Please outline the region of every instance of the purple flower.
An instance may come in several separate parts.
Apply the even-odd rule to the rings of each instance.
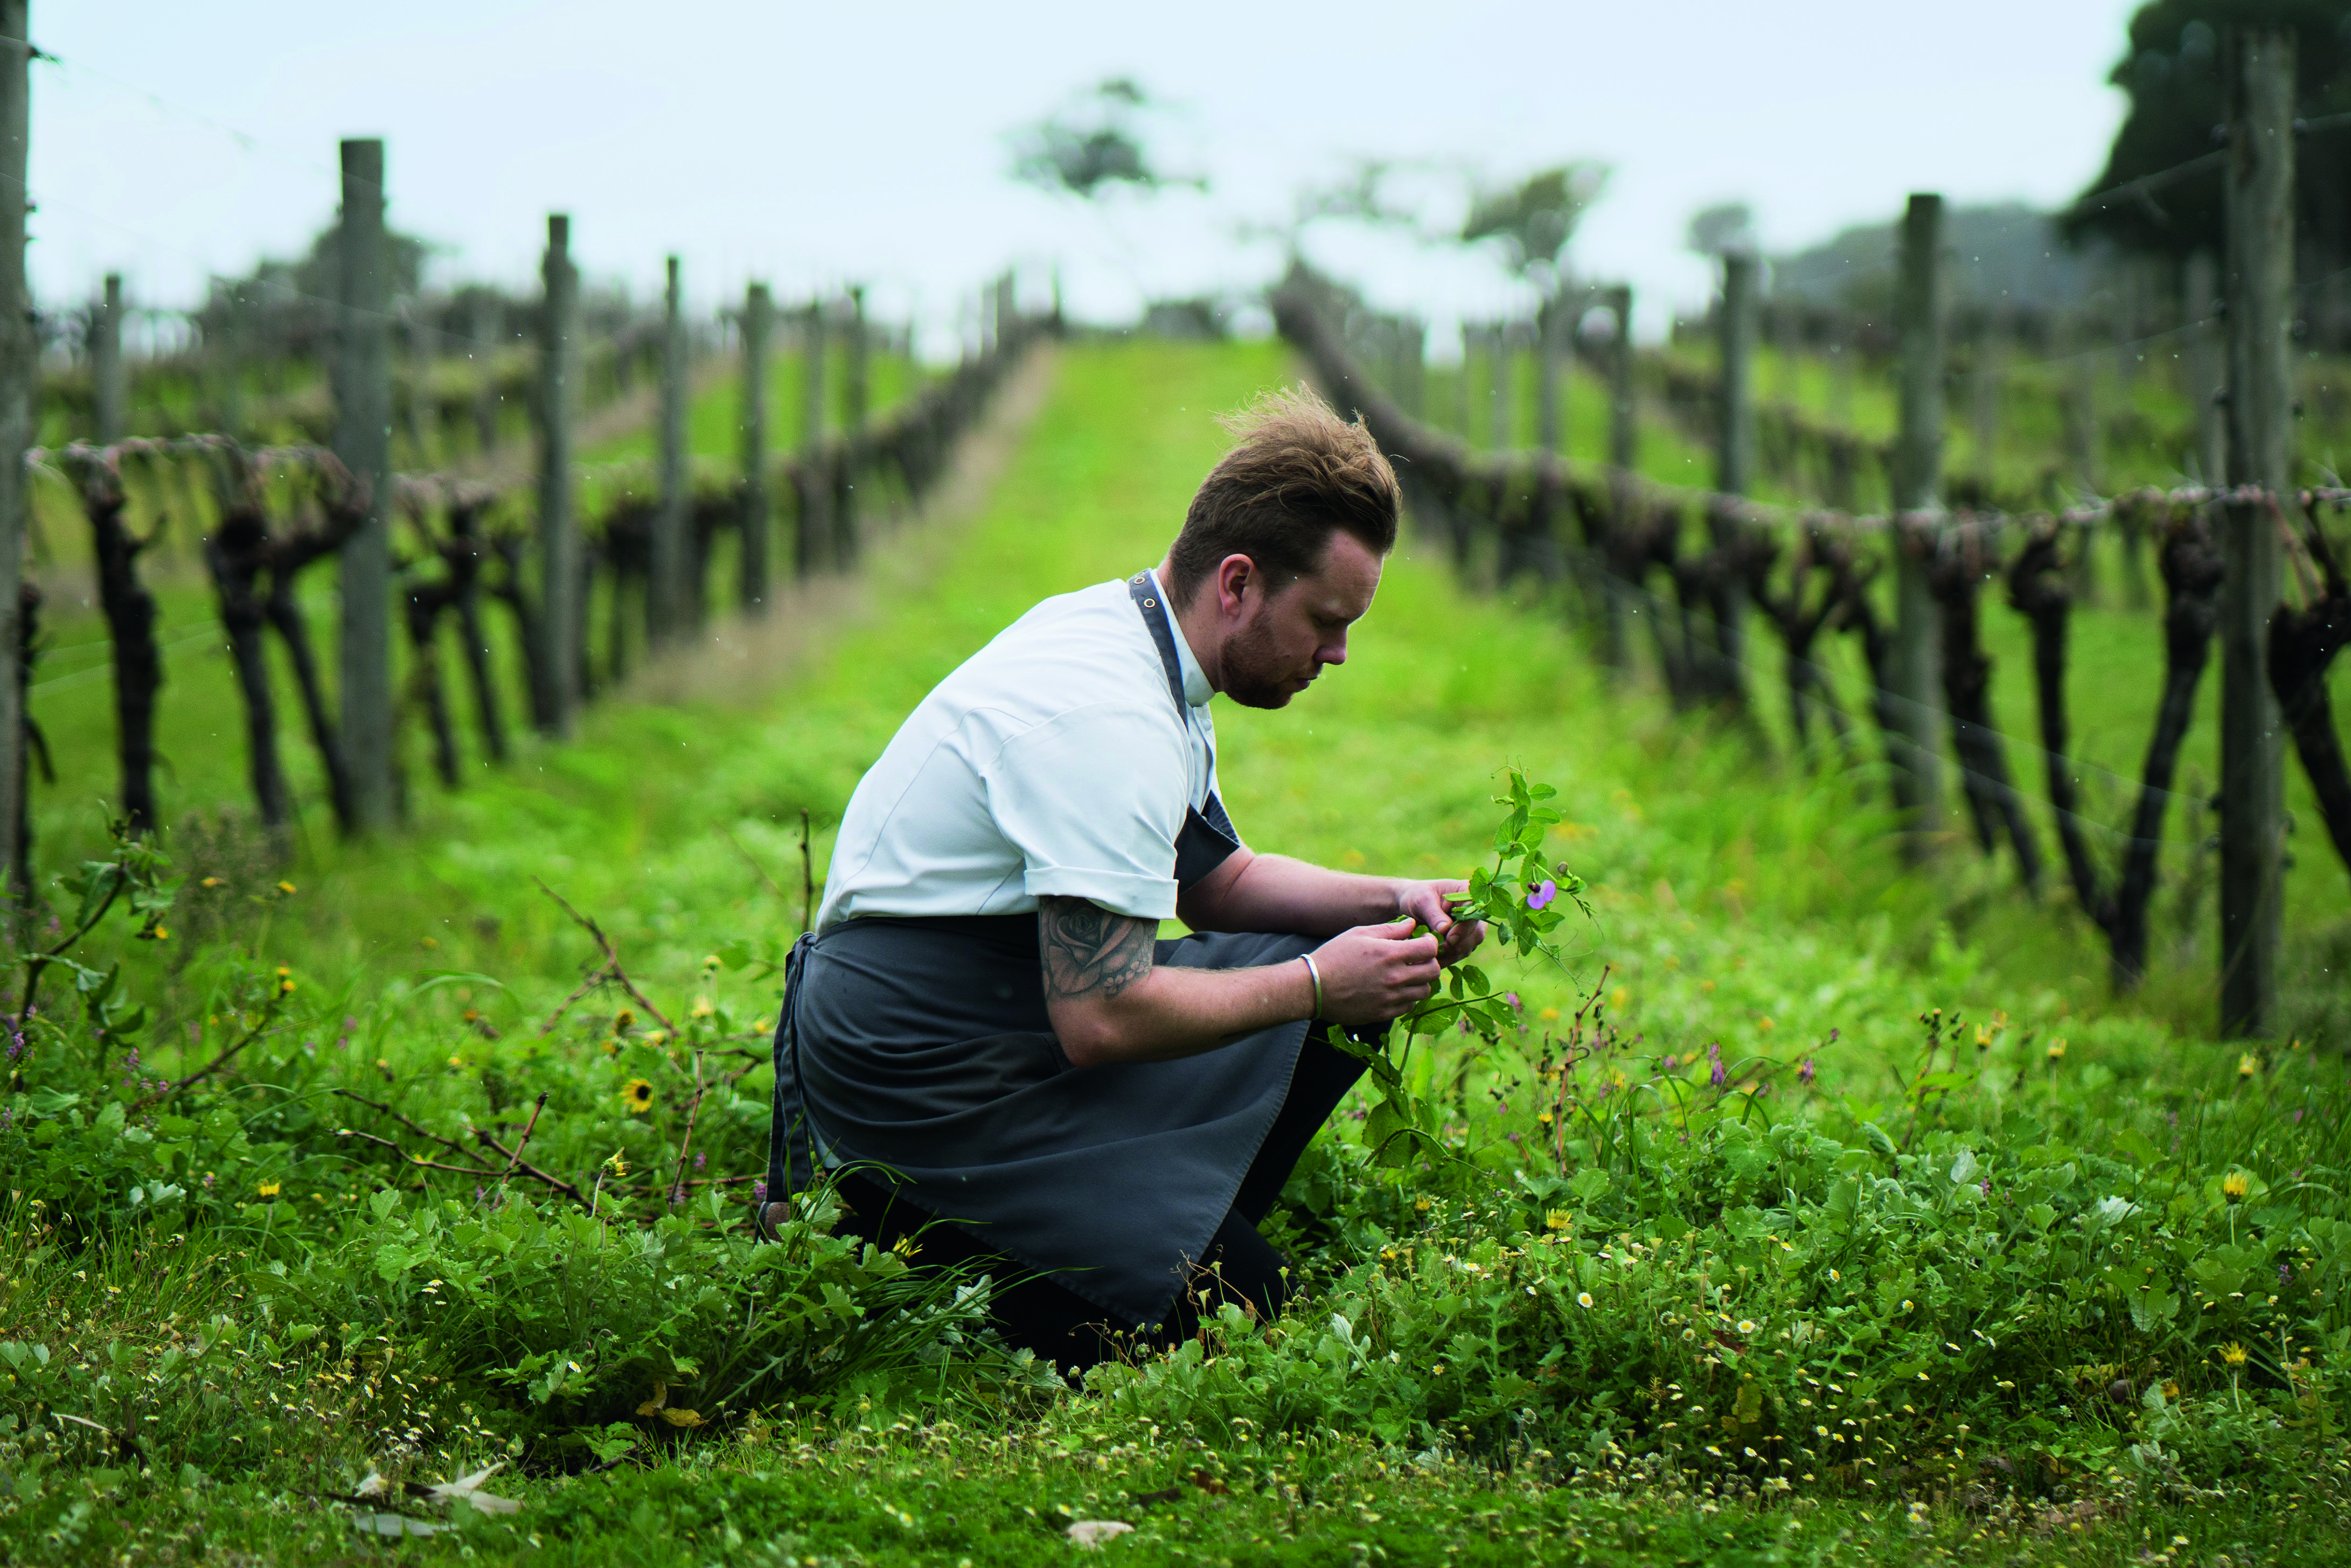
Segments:
[[[768,1186],[763,1177],[754,1180],[752,1192],[756,1201],[764,1203],[768,1197]]]
[[[1523,1004],[1518,994],[1513,991],[1506,993],[1506,999],[1508,1003],[1514,1011],[1523,1011]]]
[[[2291,1285],[2294,1276],[2294,1270],[2288,1263],[2282,1261],[2278,1265],[2279,1281],[2282,1286]]]
[[[1709,1076],[1709,1086],[1718,1090],[1723,1087],[1727,1082],[1727,1071],[1718,1055],[1712,1060]]]
[[[705,1168],[706,1155],[697,1151],[694,1162],[694,1168],[698,1172]]]
[[[1547,878],[1528,894],[1527,903],[1530,909],[1539,911],[1542,909],[1555,898],[1557,890],[1555,882]]]
[[[1466,1036],[1471,1033],[1471,1025],[1466,1017],[1458,1019],[1458,1030],[1460,1033]]]
[[[1659,1065],[1661,1071],[1667,1073],[1674,1072],[1679,1064],[1677,1056],[1669,1054],[1661,1059]]]
[[[1813,1083],[1816,1075],[1813,1059],[1805,1058],[1798,1069],[1798,1077],[1801,1084],[1809,1087]]]
[[[1828,1043],[1835,1043],[1840,1037],[1840,1030],[1835,1028],[1832,1028],[1827,1037]]]

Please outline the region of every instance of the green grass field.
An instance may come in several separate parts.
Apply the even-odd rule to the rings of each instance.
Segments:
[[[2149,985],[2112,998],[2096,936],[2061,896],[2033,904],[1964,843],[1906,869],[1873,768],[1827,767],[1674,713],[1647,684],[1607,685],[1559,604],[1471,594],[1408,536],[1343,668],[1286,712],[1219,711],[1222,779],[1249,841],[1339,866],[1458,874],[1487,854],[1508,768],[1559,789],[1548,850],[1591,881],[1593,918],[1568,923],[1562,963],[1498,961],[1523,1022],[1488,1052],[1427,1040],[1405,1068],[1447,1152],[1375,1166],[1343,1111],[1269,1222],[1299,1259],[1307,1294],[1279,1324],[1225,1319],[1172,1356],[1105,1369],[1071,1391],[988,1343],[973,1300],[807,1218],[782,1246],[754,1246],[738,1224],[765,1149],[772,959],[799,926],[800,813],[814,821],[813,873],[858,776],[927,687],[1036,599],[1155,562],[1220,439],[1210,416],[1294,372],[1278,347],[1135,344],[1061,349],[1052,391],[978,513],[899,537],[857,586],[806,596],[804,642],[777,670],[592,711],[572,746],[535,745],[452,794],[418,788],[398,840],[340,845],[315,826],[288,867],[217,813],[168,839],[182,883],[161,942],[114,918],[47,977],[0,1118],[0,1540],[13,1561],[161,1563],[491,1558],[521,1562],[986,1564],[1059,1560],[1076,1520],[1134,1525],[1101,1550],[1149,1562],[2317,1562],[2350,1556],[2350,1145],[2340,1032],[2252,1053],[2211,1043],[2210,905],[2178,820]],[[2130,774],[2153,701],[2153,626],[2117,609],[2076,629],[2082,755]],[[2351,928],[2345,871],[2306,831],[2288,892],[2297,1007],[2333,1031]],[[191,679],[173,809],[236,799],[228,707]],[[88,765],[40,799],[47,867],[98,846]],[[599,922],[645,999],[596,988],[549,1021],[601,957],[535,879]],[[78,758],[104,755],[94,685],[73,708],[36,708]],[[412,1492],[496,1464],[496,1513]],[[159,1100],[153,1088],[235,1050],[203,1084]],[[2004,721],[2029,734],[2028,695],[2007,677]]]

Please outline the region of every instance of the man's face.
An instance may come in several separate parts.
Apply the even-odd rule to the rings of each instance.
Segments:
[[[1243,706],[1268,709],[1281,708],[1315,679],[1323,666],[1345,662],[1347,631],[1371,607],[1383,564],[1377,552],[1344,530],[1333,530],[1317,570],[1269,596],[1263,591],[1264,575],[1257,573],[1238,599],[1220,655],[1220,685],[1226,695]]]

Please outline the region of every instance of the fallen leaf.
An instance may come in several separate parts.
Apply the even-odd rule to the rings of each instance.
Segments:
[[[395,1513],[360,1513],[355,1519],[356,1526],[364,1532],[396,1538],[408,1536],[427,1537],[444,1531],[451,1527]]]
[[[373,1498],[386,1495],[390,1490],[389,1485],[380,1473],[372,1469],[356,1487],[352,1495],[364,1498]]]
[[[663,1410],[666,1404],[667,1387],[665,1383],[656,1383],[653,1396],[637,1407],[636,1414],[640,1416],[650,1416]]]
[[[523,1505],[518,1501],[479,1491],[481,1483],[504,1466],[502,1460],[455,1481],[431,1487],[428,1494],[436,1501],[446,1503],[464,1500],[485,1514],[500,1514],[518,1512]]]
[[[662,1418],[674,1427],[691,1428],[705,1425],[704,1419],[695,1410],[681,1408],[664,1408],[658,1412]]]
[[[1196,1469],[1190,1478],[1194,1485],[1203,1491],[1217,1495],[1229,1495],[1229,1488],[1224,1480],[1203,1470]]]
[[[1067,1536],[1078,1547],[1084,1550],[1097,1550],[1104,1542],[1133,1531],[1134,1526],[1122,1521],[1076,1521],[1067,1527]]]

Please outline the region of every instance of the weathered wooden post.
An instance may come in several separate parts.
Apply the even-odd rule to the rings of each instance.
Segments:
[[[102,298],[92,327],[90,342],[94,385],[97,443],[109,446],[126,436],[126,392],[121,343],[123,307],[120,274],[110,273],[105,276]]]
[[[543,303],[539,321],[539,372],[536,410],[539,439],[540,650],[535,664],[538,717],[541,730],[559,738],[569,736],[579,698],[583,623],[581,555],[576,524],[571,467],[573,426],[580,388],[577,313],[577,275],[569,255],[569,217],[550,214],[542,267]]]
[[[870,411],[870,345],[863,285],[849,288],[850,309],[846,328],[845,399],[843,416],[844,427],[852,438],[863,435]]]
[[[1754,416],[1752,400],[1752,363],[1755,337],[1757,258],[1751,252],[1734,249],[1722,253],[1722,291],[1718,325],[1720,362],[1720,397],[1718,411],[1714,488],[1722,494],[1744,496],[1750,483],[1754,444]]]
[[[2224,411],[2228,361],[2219,263],[2210,250],[2197,250],[2185,263],[2182,291],[2187,342],[2183,364],[2187,395],[2194,414],[2194,448],[2190,460],[2197,478],[2206,486],[2218,486],[2226,483],[2228,438]]]
[[[1608,369],[1610,412],[1608,460],[1612,469],[1612,528],[1629,528],[1633,523],[1635,473],[1637,465],[1638,444],[1634,372],[1633,297],[1630,286],[1617,285],[1607,290],[1604,299],[1614,323]],[[1604,558],[1597,565],[1604,605],[1603,663],[1620,676],[1630,672],[1625,600],[1632,588],[1614,576],[1613,562]]]
[[[1465,319],[1459,329],[1461,357],[1455,381],[1455,414],[1458,431],[1465,441],[1474,442],[1475,431],[1472,371],[1476,357],[1476,329]]]
[[[1887,675],[1895,732],[1887,736],[1897,805],[1906,819],[1907,849],[1914,859],[1930,854],[1941,824],[1938,607],[1928,580],[1934,523],[1905,525],[1900,514],[1932,512],[1939,507],[1944,416],[1943,363],[1942,198],[1917,193],[1910,196],[1902,226],[1896,300],[1899,428],[1893,460],[1893,548],[1896,565],[1895,642]]]
[[[1722,254],[1722,295],[1718,323],[1721,374],[1716,447],[1715,490],[1725,496],[1745,496],[1751,483],[1754,456],[1753,361],[1757,332],[1759,260],[1752,251],[1736,247]],[[1703,674],[1713,695],[1743,704],[1744,617],[1747,591],[1743,573],[1726,566],[1716,599],[1717,623],[1709,639],[1715,668]],[[1724,508],[1713,508],[1708,521],[1718,551],[1735,553],[1743,526]]]
[[[822,445],[826,425],[827,378],[825,361],[826,337],[823,301],[813,299],[803,311],[801,426],[799,448],[799,488],[795,546],[797,574],[804,579],[813,574],[826,559],[830,535],[830,486],[822,470]]]
[[[764,614],[768,592],[771,498],[768,474],[768,350],[772,321],[772,299],[768,284],[754,282],[747,288],[742,321],[742,363],[743,378],[741,439],[742,486],[740,532],[740,602],[746,615]]]
[[[2234,486],[2259,486],[2267,495],[2225,507],[2221,603],[2220,1026],[2223,1036],[2263,1036],[2275,1027],[2277,956],[2283,917],[2283,771],[2281,717],[2264,667],[2269,623],[2281,598],[2280,506],[2291,504],[2293,388],[2289,343],[2293,312],[2295,47],[2290,31],[2248,28],[2236,42],[2226,163],[2229,482]]]
[[[681,634],[687,627],[688,503],[684,459],[685,352],[679,257],[667,257],[662,348],[659,444],[659,498],[651,526],[647,600],[648,649],[659,647]]]
[[[1513,435],[1511,402],[1512,383],[1512,333],[1509,322],[1498,321],[1488,327],[1489,394],[1490,442],[1495,450],[1505,451],[1510,447]]]
[[[211,374],[216,379],[218,416],[221,433],[241,440],[245,431],[244,384],[249,329],[246,303],[232,283],[221,292],[222,307],[220,342],[207,345]]]
[[[1555,293],[1543,300],[1538,308],[1535,325],[1535,349],[1537,359],[1537,395],[1535,444],[1542,452],[1556,453],[1560,448],[1562,428],[1562,390],[1564,327],[1568,308],[1563,298]]]
[[[29,489],[23,457],[30,441],[38,363],[37,343],[25,273],[26,202],[14,199],[0,202],[0,875],[8,879],[11,902],[22,905],[29,898],[24,690],[22,571]],[[30,51],[27,0],[0,0],[0,189],[21,193],[28,172]]]
[[[340,284],[334,450],[347,469],[368,490],[366,520],[340,549],[340,737],[350,802],[350,831],[369,832],[390,827],[395,812],[393,707],[390,660],[392,465],[391,461],[391,268],[385,233],[384,148],[381,139],[353,139],[341,141]]]
[[[486,454],[495,447],[498,439],[499,401],[495,370],[499,335],[496,301],[486,288],[475,291],[469,302],[467,330],[475,370],[473,409],[478,449]]]
[[[1971,395],[1972,465],[1978,486],[1988,500],[1995,487],[2000,392],[2004,370],[2004,340],[1988,312],[1976,329],[1970,384]]]
[[[1635,353],[1632,334],[1633,298],[1630,287],[1620,285],[1608,289],[1605,301],[1615,326],[1610,357],[1610,465],[1627,472],[1637,466],[1637,428],[1634,375]]]

